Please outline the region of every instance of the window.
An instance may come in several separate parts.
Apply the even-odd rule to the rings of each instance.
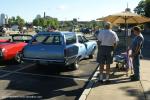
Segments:
[[[66,45],[67,45],[71,44],[76,43],[76,35],[74,34],[65,34],[66,41]]]
[[[40,42],[44,41],[44,39],[48,36],[44,35],[39,35],[35,37],[32,41],[32,43],[42,43]]]
[[[62,43],[62,39],[60,35],[38,35],[32,42],[33,44],[37,43],[41,43],[51,45],[60,45]]]
[[[79,43],[84,43],[84,42],[81,36],[78,36],[78,39]]]
[[[88,41],[85,36],[82,36],[82,38],[84,42],[88,42]]]
[[[13,36],[12,38],[14,42],[17,41],[22,41],[31,40],[32,38],[32,36],[22,35],[23,36],[19,35],[21,36],[17,35],[19,36]]]
[[[48,36],[45,40],[45,41],[41,43],[48,44],[55,45],[59,45],[63,42],[61,42],[61,37],[59,36]]]

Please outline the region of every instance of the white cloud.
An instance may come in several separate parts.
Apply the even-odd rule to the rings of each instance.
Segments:
[[[56,8],[58,10],[65,10],[67,7],[65,5],[61,5]]]

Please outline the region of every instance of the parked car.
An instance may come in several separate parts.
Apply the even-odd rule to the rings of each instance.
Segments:
[[[13,59],[18,62],[21,62],[21,58],[19,57],[21,57],[21,53],[20,53],[24,47],[29,41],[30,40],[31,40],[33,36],[25,34],[14,34],[10,35],[11,38],[7,40],[3,39],[4,40],[0,40],[0,60],[3,61],[11,60]]]
[[[0,36],[6,35],[5,34],[7,29],[5,27],[1,26],[0,27]]]
[[[30,41],[28,45],[25,46],[22,52],[23,53],[23,57],[22,57],[24,61],[34,62],[38,64],[47,63],[57,64],[61,64],[66,66],[69,65],[73,65],[69,67],[71,67],[74,69],[78,69],[79,66],[78,63],[80,60],[88,56],[91,58],[93,58],[94,51],[96,50],[96,45],[97,47],[96,41],[91,41],[87,40],[83,34],[77,34],[73,32],[39,32],[38,34],[34,36],[32,40]]]
[[[10,39],[0,39],[0,42],[10,42]]]

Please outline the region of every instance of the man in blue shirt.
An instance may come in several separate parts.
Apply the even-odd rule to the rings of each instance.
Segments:
[[[131,81],[136,81],[140,80],[140,70],[139,72],[140,65],[140,61],[141,49],[143,45],[144,39],[142,34],[141,33],[141,28],[137,26],[133,27],[133,32],[135,35],[135,37],[132,42],[130,49],[132,50],[132,54],[129,56],[132,57],[133,61],[133,65],[134,75],[131,76]]]

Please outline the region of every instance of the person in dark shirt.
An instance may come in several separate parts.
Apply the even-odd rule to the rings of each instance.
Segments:
[[[133,27],[133,32],[135,36],[131,44],[130,49],[132,50],[132,54],[128,56],[132,57],[133,61],[133,65],[134,75],[131,76],[131,81],[136,81],[140,80],[140,69],[139,71],[140,67],[140,60],[141,50],[143,46],[144,38],[142,34],[141,33],[141,28],[137,26]]]
[[[94,35],[96,38],[96,40],[99,33],[100,30],[98,25],[97,27],[96,25]]]

